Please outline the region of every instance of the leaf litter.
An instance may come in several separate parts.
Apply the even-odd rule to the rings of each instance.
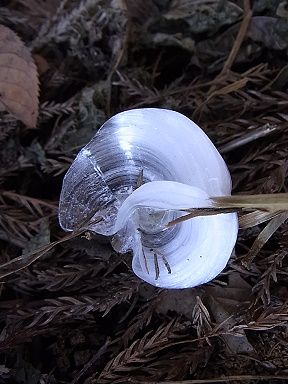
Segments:
[[[57,0],[49,2],[16,0],[0,6],[0,231],[1,321],[0,350],[1,354],[0,381],[7,383],[163,383],[255,382],[284,383],[288,380],[287,325],[288,318],[287,295],[287,191],[288,100],[287,41],[287,12],[282,1],[147,0],[149,1]],[[215,199],[218,205],[209,212],[187,212],[185,220],[200,214],[214,214],[222,210],[238,212],[241,228],[235,250],[225,270],[209,284],[188,290],[159,290],[140,281],[131,271],[131,255],[116,255],[106,239],[82,230],[66,235],[60,230],[57,220],[57,206],[63,176],[79,150],[110,115],[127,109],[152,106],[174,109],[192,118],[202,127],[222,153],[232,174],[234,190],[232,199]]]
[[[23,122],[29,128],[36,128],[38,113],[38,95],[39,91],[37,70],[28,48],[22,42],[18,36],[10,29],[0,24],[0,60],[1,64],[0,77],[0,107],[8,111],[15,117]]]

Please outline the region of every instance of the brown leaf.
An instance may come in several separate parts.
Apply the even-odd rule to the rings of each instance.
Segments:
[[[175,290],[166,290],[162,292],[159,296],[159,300],[157,306],[154,310],[159,314],[167,314],[168,311],[174,311],[180,314],[185,316],[189,319],[191,318],[192,310],[197,302],[197,296],[201,296],[201,291],[197,288],[191,288],[193,289]]]
[[[38,72],[40,76],[47,72],[48,71],[50,67],[47,61],[44,57],[39,54],[33,54],[33,59],[37,67]]]
[[[240,310],[246,308],[249,303],[248,299],[251,292],[251,286],[242,278],[238,272],[236,272],[228,276],[228,285],[224,287],[217,286],[207,287],[206,291],[208,294],[208,300],[209,308],[217,323],[220,324],[226,329],[232,328],[237,322],[237,318],[234,318]],[[222,336],[227,348],[228,354],[246,353],[244,354],[253,352],[253,347],[248,340],[243,330],[236,335],[238,336],[229,334]]]
[[[30,53],[28,49],[14,32],[5,26],[0,25],[0,104],[3,107],[16,118],[20,120],[29,128],[35,128],[38,115],[38,99],[39,87],[37,70]]]

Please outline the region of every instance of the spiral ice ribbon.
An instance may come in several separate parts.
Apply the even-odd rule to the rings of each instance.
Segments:
[[[59,221],[63,229],[70,231],[83,226],[90,230],[102,235],[111,236],[111,241],[115,250],[122,253],[132,251],[133,255],[132,268],[135,274],[145,281],[153,285],[165,288],[184,288],[193,287],[210,281],[224,269],[230,257],[236,241],[238,230],[237,214],[231,213],[197,217],[180,223],[172,227],[167,227],[168,223],[183,214],[183,210],[195,208],[206,208],[213,207],[211,197],[231,195],[231,178],[225,163],[215,147],[203,131],[193,122],[181,114],[174,111],[154,108],[145,108],[125,111],[110,118],[99,130],[94,137],[79,153],[64,178],[59,207]]]

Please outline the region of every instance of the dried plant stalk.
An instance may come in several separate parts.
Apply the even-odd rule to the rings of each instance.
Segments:
[[[246,209],[254,210],[258,209],[271,212],[276,212],[288,210],[288,193],[280,193],[276,194],[270,194],[248,195],[238,195],[218,197],[213,197],[212,199],[214,203],[216,208],[238,208],[248,210]]]

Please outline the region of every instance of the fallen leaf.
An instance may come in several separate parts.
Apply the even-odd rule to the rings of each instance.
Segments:
[[[37,70],[29,50],[12,30],[0,24],[0,109],[4,109],[21,121],[29,128],[35,128],[38,115],[38,99],[39,87]]]
[[[35,63],[36,64],[39,75],[42,75],[47,72],[50,68],[50,67],[47,61],[44,57],[39,54],[33,54],[33,58]]]
[[[235,316],[241,308],[246,308],[249,302],[249,297],[251,293],[251,286],[245,281],[241,277],[239,273],[235,272],[229,276],[229,279],[227,287],[214,286],[208,287],[206,291],[208,295],[207,299],[209,304],[209,307],[217,323],[224,323],[227,329],[232,328],[237,322]],[[231,354],[246,353],[253,353],[253,348],[246,336],[244,329],[236,336],[228,334],[222,336],[227,348],[227,353]]]
[[[159,296],[160,300],[159,301],[156,309],[155,309],[158,314],[166,314],[170,311],[174,311],[179,314],[183,315],[192,320],[192,312],[194,307],[197,302],[197,296],[201,297],[201,291],[197,288],[191,288],[193,289],[173,290],[166,290],[162,292]]]

